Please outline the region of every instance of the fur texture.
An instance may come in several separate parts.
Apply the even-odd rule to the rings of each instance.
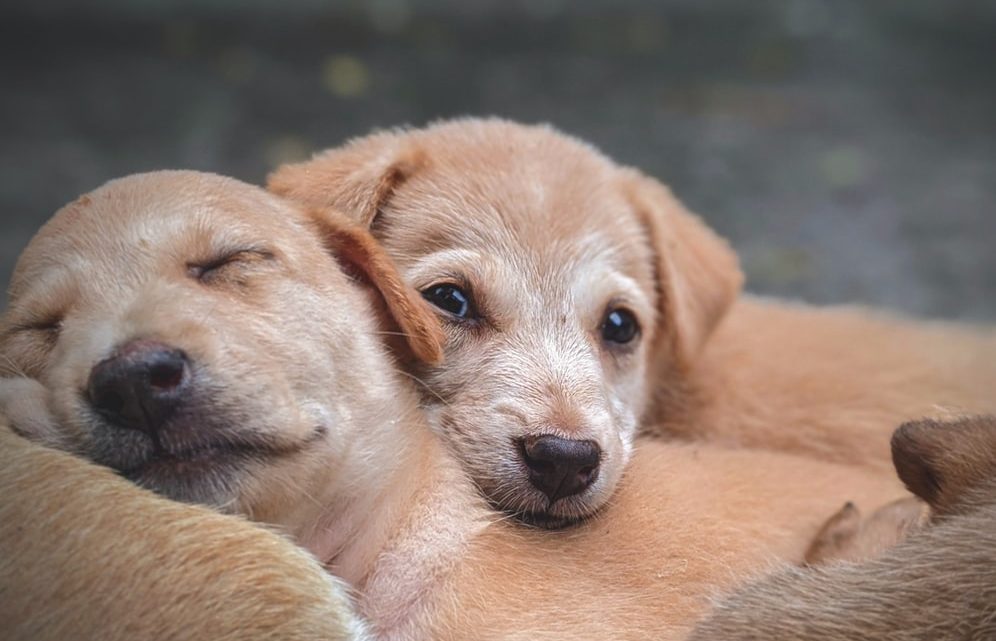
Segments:
[[[334,222],[330,212],[304,212],[237,181],[188,172],[139,175],[111,183],[58,214],[22,255],[3,332],[3,350],[15,372],[36,376],[34,383],[18,382],[7,410],[21,432],[81,454],[113,466],[121,455],[132,462],[126,474],[166,496],[202,502],[279,527],[357,589],[355,607],[377,637],[394,639],[541,638],[678,638],[698,616],[709,592],[762,571],[776,559],[800,560],[819,523],[846,498],[873,508],[901,492],[891,476],[774,453],[647,441],[639,446],[627,481],[602,515],[566,533],[542,532],[494,516],[446,445],[415,412],[415,397],[379,340],[377,308],[389,311],[398,327],[426,328],[435,323],[418,298],[392,304],[390,298],[411,296],[398,282],[390,262],[365,231]],[[127,568],[133,575],[134,609],[87,620],[92,629],[129,630],[137,639],[155,636],[162,616],[185,622],[182,596],[208,577],[232,571],[226,554],[209,555],[190,566],[162,569],[162,555],[184,559],[186,536],[149,537],[140,527],[174,508],[185,514],[182,529],[211,547],[226,523],[249,527],[236,519],[160,500],[81,459],[61,457],[60,469],[48,466],[46,449],[7,447],[0,452],[20,462],[0,482],[7,517],[2,544],[20,568],[35,568],[40,584],[26,584],[23,597],[37,603],[67,554],[78,554],[72,573],[81,588],[61,609],[32,609],[16,623],[25,631],[87,617],[88,599]],[[267,451],[206,466],[191,465],[166,431],[153,444],[89,411],[84,381],[95,364],[136,338],[152,338],[183,348],[199,373],[190,391],[199,429],[184,439],[292,443],[279,454]],[[284,595],[309,588],[292,571],[259,577],[260,585]],[[115,547],[59,551],[74,529]],[[255,529],[236,559],[266,545],[284,545],[277,536]],[[406,336],[411,354],[432,354],[432,330]],[[40,517],[61,504],[78,508],[57,524]],[[227,611],[227,595],[219,594],[202,601],[210,611]],[[2,590],[15,590],[24,571],[4,573]],[[266,635],[250,618],[240,629],[248,639]],[[154,602],[142,601],[141,580],[155,582]],[[353,274],[363,275],[361,283],[346,277],[330,248]],[[146,464],[165,465],[154,478],[144,474]],[[121,528],[123,504],[136,525]],[[202,264],[222,266],[206,282]],[[143,537],[155,543],[155,554],[143,555]],[[114,500],[94,499],[103,489],[109,483]],[[120,559],[104,559],[118,549],[134,550]],[[203,399],[197,392],[206,383],[213,394]],[[185,421],[162,429],[188,429]]]
[[[311,161],[278,169],[268,180],[271,191],[310,206],[334,206],[370,229],[396,261],[409,285],[428,293],[441,284],[459,286],[469,300],[473,318],[461,319],[440,311],[447,335],[445,366],[418,369],[432,421],[494,505],[539,524],[560,525],[592,513],[608,501],[630,457],[639,418],[655,414],[649,405],[660,368],[681,371],[690,366],[738,293],[743,278],[731,247],[655,181],[631,169],[623,169],[588,145],[547,127],[531,127],[505,121],[468,119],[442,123],[422,129],[378,133],[319,154]],[[597,478],[583,492],[551,500],[533,482],[522,443],[547,435],[597,443],[600,453]],[[640,330],[624,345],[604,339],[602,328],[615,309],[634,315]]]
[[[751,641],[854,639],[873,641],[979,641],[996,638],[996,417],[979,417],[943,424],[932,422],[910,423],[898,431],[892,445],[898,469],[906,484],[930,504],[936,522],[876,558],[857,563],[842,563],[815,569],[787,569],[743,588],[721,601],[691,637],[696,641]]]

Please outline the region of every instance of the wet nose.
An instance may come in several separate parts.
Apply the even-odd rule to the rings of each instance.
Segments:
[[[181,404],[190,374],[189,360],[182,350],[152,340],[137,340],[122,346],[109,358],[97,364],[91,371],[87,388],[89,400],[94,409],[108,421],[118,427],[152,433],[156,432]]]
[[[551,435],[525,437],[520,443],[522,456],[529,470],[529,476],[531,483],[548,497],[551,503],[561,498],[581,493],[591,485],[597,477],[601,450],[596,441],[567,439]]]

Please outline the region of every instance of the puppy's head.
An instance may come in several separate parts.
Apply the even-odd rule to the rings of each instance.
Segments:
[[[901,479],[911,491],[929,504],[934,515],[940,517],[966,512],[977,506],[980,501],[992,503],[996,498],[996,416],[979,416],[950,421],[919,420],[907,423],[896,430],[891,441],[894,464]]]
[[[382,308],[394,318],[415,356],[432,360],[440,355],[434,317],[421,310],[422,300],[408,296],[399,279],[362,230],[352,229],[330,214],[310,215],[259,189],[230,179],[192,172],[158,172],[113,181],[62,209],[36,236],[20,258],[10,289],[10,307],[4,318],[0,346],[8,373],[39,379],[51,392],[51,410],[72,449],[147,487],[179,500],[202,503],[279,524],[291,524],[294,509],[338,480],[356,484],[356,438],[391,421],[400,402],[392,363],[377,341],[377,323],[368,291],[341,272],[329,249],[348,247],[347,266],[381,291]]]
[[[738,292],[741,277],[732,251],[656,182],[632,170],[620,168],[586,144],[544,127],[531,127],[495,120],[442,123],[424,130],[375,134],[315,157],[311,162],[283,167],[270,177],[270,190],[311,206],[335,206],[371,229],[397,263],[407,281],[434,305],[447,330],[446,368],[427,368],[421,374],[435,427],[446,436],[485,494],[499,507],[545,526],[563,525],[593,512],[609,498],[628,460],[637,423],[664,374],[684,371]]]

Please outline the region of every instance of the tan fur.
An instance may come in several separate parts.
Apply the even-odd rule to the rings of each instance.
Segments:
[[[334,206],[370,228],[396,261],[409,284],[423,290],[441,282],[456,283],[469,292],[483,318],[475,324],[455,322],[443,313],[447,333],[446,366],[416,372],[424,382],[434,427],[447,438],[492,503],[512,513],[541,515],[556,523],[592,513],[608,500],[629,458],[638,420],[645,413],[659,369],[681,371],[689,366],[738,293],[742,277],[736,257],[728,245],[653,179],[616,165],[588,145],[547,127],[531,127],[505,121],[468,119],[441,123],[424,129],[378,133],[322,153],[309,162],[279,168],[269,179],[270,190],[310,206]],[[551,502],[528,481],[528,470],[515,442],[548,434],[599,443],[602,453],[598,478],[584,493]],[[602,340],[600,326],[612,306],[621,306],[636,314],[642,334],[622,348]]]
[[[545,509],[560,517],[589,513],[606,503],[629,457],[628,446],[639,424],[660,435],[785,451],[888,470],[888,438],[896,424],[915,416],[996,410],[991,390],[996,381],[996,330],[919,322],[857,308],[816,308],[749,297],[734,303],[742,277],[732,250],[660,184],[634,170],[619,167],[587,145],[547,127],[533,127],[497,120],[467,120],[440,123],[427,128],[374,134],[320,154],[308,162],[280,167],[269,179],[270,190],[309,205],[335,205],[372,230],[398,264],[409,285],[421,289],[440,281],[464,281],[495,319],[471,330],[449,322],[445,366],[417,372],[426,386],[432,424],[450,443],[491,502],[511,512]],[[527,482],[514,439],[546,433],[598,440],[604,450],[601,479],[585,495],[549,506]],[[637,286],[627,298],[644,327],[640,345],[627,357],[608,357],[591,334],[616,286],[604,285],[624,275]]]
[[[63,641],[70,639],[194,641],[221,640],[358,640],[361,628],[352,614],[345,587],[326,573],[313,558],[281,537],[239,519],[168,501],[142,490],[100,468],[16,437],[6,425],[0,425],[0,618],[0,629],[6,641]]]
[[[857,561],[875,558],[924,525],[929,516],[925,503],[916,497],[906,497],[892,502],[876,510],[868,518],[863,518],[861,511],[850,501],[828,520],[820,530],[804,556],[804,563],[811,566],[841,561]]]
[[[696,439],[795,452],[825,460],[834,460],[891,470],[888,443],[895,426],[916,416],[945,416],[996,411],[996,329],[946,323],[915,321],[884,312],[852,307],[813,307],[748,296],[736,304],[710,340],[686,383],[659,389],[668,408],[656,432]]]
[[[908,486],[928,502],[935,516],[933,525],[910,535],[908,539],[877,558],[859,563],[842,563],[809,570],[789,569],[742,588],[718,602],[714,610],[691,636],[696,641],[801,641],[831,639],[862,639],[870,641],[932,641],[981,640],[996,638],[996,417],[979,417],[943,424],[931,421],[908,424],[899,430],[893,443],[897,467]]]
[[[699,615],[709,593],[762,571],[778,559],[798,561],[825,515],[847,498],[873,508],[900,493],[889,475],[775,453],[646,441],[640,444],[626,482],[603,514],[574,530],[554,534],[495,519],[446,446],[414,410],[414,397],[380,344],[368,287],[380,296],[409,295],[393,286],[396,276],[375,245],[362,240],[351,269],[367,270],[363,286],[346,278],[323,246],[350,245],[364,234],[300,211],[237,181],[187,172],[140,175],[111,183],[55,217],[21,257],[4,332],[4,352],[14,369],[37,376],[54,420],[14,422],[64,431],[76,452],[90,456],[95,438],[111,449],[125,435],[107,431],[84,411],[75,392],[88,367],[120,341],[154,332],[157,337],[183,346],[211,376],[219,403],[204,409],[205,430],[237,406],[249,410],[224,426],[242,437],[263,430],[277,441],[298,444],[284,456],[244,461],[234,470],[210,469],[185,477],[196,491],[160,479],[154,489],[169,496],[182,494],[281,528],[357,589],[356,608],[378,636],[395,639],[568,638],[679,638]],[[96,638],[124,629],[137,638],[155,638],[162,618],[187,621],[181,596],[210,577],[231,572],[231,564],[281,539],[255,529],[233,557],[220,553],[198,558],[196,566],[162,570],[163,556],[182,558],[189,540],[169,531],[161,538],[144,533],[141,523],[157,524],[160,511],[183,513],[182,529],[210,546],[219,544],[216,522],[249,527],[235,519],[158,500],[79,459],[59,457],[59,469],[48,467],[49,450],[1,447],[0,466],[11,470],[0,479],[5,517],[0,544],[19,565],[37,572],[41,585],[25,584],[25,600],[42,596],[68,555],[79,555],[72,574],[94,599],[127,568],[134,578],[126,583],[137,604],[126,613],[93,609],[101,615],[87,619],[88,594],[81,591],[63,607],[10,614],[20,629],[61,629],[82,617]],[[236,266],[210,283],[194,281],[186,265],[217,255],[219,240],[262,245],[273,257]],[[288,608],[313,608],[313,592],[299,604],[293,594],[309,587],[290,571],[256,578],[262,589],[290,595]],[[76,530],[134,552],[108,566],[107,547],[59,548]],[[240,638],[264,638],[271,625],[249,618]],[[56,504],[74,506],[66,519],[51,523],[42,517]],[[0,591],[18,590],[17,571],[0,574]],[[229,595],[204,596],[203,607],[227,609]],[[143,584],[152,580],[157,590],[151,602],[142,599]],[[54,309],[61,313],[61,330],[50,329],[46,323]],[[384,307],[424,315],[416,303]],[[156,554],[143,555],[142,538],[154,544]],[[325,431],[312,432],[315,418],[324,419]],[[114,500],[100,499],[106,485]]]

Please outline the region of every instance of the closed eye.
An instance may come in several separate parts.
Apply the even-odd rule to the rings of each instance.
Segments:
[[[275,257],[273,253],[263,249],[251,248],[227,252],[215,258],[200,262],[192,262],[187,264],[187,272],[190,277],[201,282],[209,282],[213,279],[220,276],[231,268],[246,267],[259,263],[273,260]]]

